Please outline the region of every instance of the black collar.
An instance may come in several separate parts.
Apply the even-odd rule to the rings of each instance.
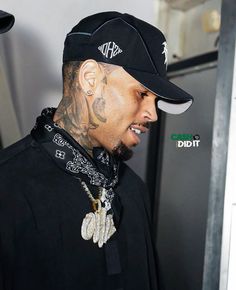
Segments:
[[[118,161],[104,149],[96,146],[93,150],[93,159],[86,151],[76,140],[57,124],[53,120],[53,116],[56,110],[55,108],[45,108],[37,119],[34,127],[31,132],[32,137],[43,147],[60,168],[62,168],[65,172],[83,180],[91,185],[103,187],[107,189],[115,187],[118,182]]]

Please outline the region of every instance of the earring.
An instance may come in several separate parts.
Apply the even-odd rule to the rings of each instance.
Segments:
[[[93,91],[91,90],[87,90],[86,94],[89,96],[93,95]]]

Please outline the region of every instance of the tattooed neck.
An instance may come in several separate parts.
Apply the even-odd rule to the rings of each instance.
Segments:
[[[53,120],[55,122],[59,125],[71,135],[92,157],[92,153],[93,145],[91,140],[89,137],[88,132],[90,129],[94,129],[98,126],[93,120],[91,116],[87,102],[85,97],[81,97],[78,104],[78,97],[76,102],[72,96],[64,96],[61,101],[54,115]]]

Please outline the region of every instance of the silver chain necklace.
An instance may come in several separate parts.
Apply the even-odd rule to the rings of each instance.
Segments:
[[[81,235],[84,240],[88,240],[93,239],[93,242],[98,244],[98,247],[101,248],[110,238],[116,231],[116,229],[114,225],[113,216],[112,214],[106,214],[111,207],[111,201],[107,201],[106,197],[109,191],[104,188],[99,187],[99,196],[96,200],[92,194],[85,182],[80,180],[83,188],[87,194],[92,203],[93,208],[94,212],[87,213],[84,218],[81,227]],[[106,201],[105,202],[105,206],[102,206],[102,202]]]

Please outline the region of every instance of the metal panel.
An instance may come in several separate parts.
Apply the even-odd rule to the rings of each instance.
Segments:
[[[236,287],[236,279],[235,275],[236,263],[236,193],[235,189],[236,155],[236,91],[236,59],[234,58],[234,67],[232,93],[231,104],[231,108],[229,130],[229,141],[226,173],[227,171],[226,180],[225,192],[224,207],[224,217],[223,224],[221,261],[220,280],[220,290],[234,290]],[[235,47],[235,52],[234,56],[236,55],[236,44]]]
[[[227,164],[227,170],[225,191],[224,208],[224,219],[223,224],[222,243],[220,281],[220,290],[233,289],[233,284],[235,290],[236,284],[236,280],[235,275],[232,275],[232,268],[235,272],[236,255],[233,254],[236,250],[236,243],[232,242],[235,240],[236,214],[236,190],[235,192],[236,152],[235,150],[236,146],[236,60],[234,63],[234,78],[232,98],[231,109],[229,139],[228,153]]]
[[[224,281],[226,283],[222,283],[221,282],[220,289],[235,290],[236,282],[236,277],[235,273],[236,265],[236,204],[233,204],[230,209],[230,220],[231,218],[229,225],[227,225],[230,229],[229,243],[229,247],[227,247],[228,253],[225,258],[228,260],[227,268],[223,276],[226,276],[226,280],[225,278],[221,276],[221,281],[223,282]],[[221,270],[221,275],[222,275],[223,274]],[[228,208],[227,211],[229,210]]]
[[[232,83],[234,67],[235,52],[236,14],[236,2],[231,0],[224,0],[222,4],[222,23],[220,36],[218,68],[216,102],[215,101],[214,118],[213,143],[212,153],[211,174],[209,197],[208,217],[206,239],[204,270],[203,290],[214,290],[219,289],[220,263],[221,253],[222,227],[225,187],[226,169],[229,134],[230,117],[232,97]]]
[[[134,152],[133,156],[130,160],[126,162],[135,172],[143,181],[146,181],[146,173],[147,153],[148,145],[149,135],[147,132],[146,134],[142,134],[140,137],[141,141],[140,143],[137,147],[133,148],[133,152]]]
[[[174,77],[170,80],[193,94],[195,98],[194,104],[189,111],[181,115],[166,115],[165,127],[161,137],[164,138],[163,151],[159,192],[160,196],[158,214],[157,248],[158,248],[163,283],[166,290],[181,290],[185,289],[192,290],[199,290],[202,286],[202,275],[203,269],[206,225],[210,172],[213,117],[216,82],[216,68],[210,67],[207,71],[204,65],[205,70],[193,70],[186,75],[182,75]],[[199,147],[176,147],[178,142],[171,139],[171,134],[191,134],[200,136],[200,143]]]

